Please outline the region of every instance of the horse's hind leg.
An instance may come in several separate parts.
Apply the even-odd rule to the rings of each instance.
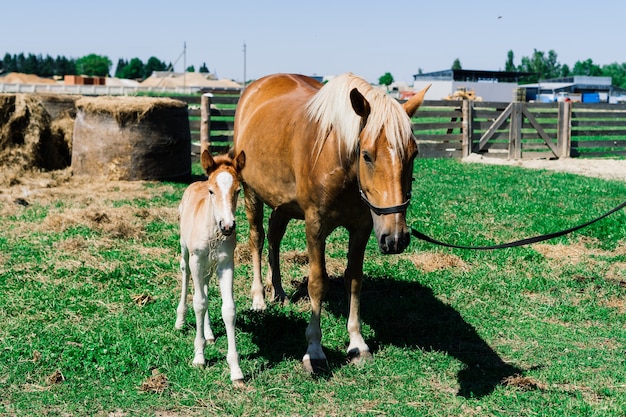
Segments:
[[[269,221],[268,232],[267,236],[268,240],[268,253],[269,267],[266,278],[267,285],[271,286],[271,299],[276,300],[283,304],[286,300],[286,295],[282,286],[280,270],[280,245],[290,219],[278,210],[274,210],[271,214]]]
[[[252,302],[252,310],[265,310],[266,306],[264,298],[264,289],[261,274],[261,257],[265,235],[263,225],[263,203],[244,183],[244,193],[246,213],[250,228],[249,235],[249,244],[253,265],[253,279],[251,288]]]

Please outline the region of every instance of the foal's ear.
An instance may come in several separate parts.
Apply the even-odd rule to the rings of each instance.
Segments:
[[[409,99],[408,101],[403,104],[403,106],[409,117],[412,117],[413,115],[421,105],[423,103],[425,94],[431,86],[433,84],[429,84],[429,85]]]
[[[245,157],[245,152],[242,150],[233,161],[236,171],[239,172],[242,170],[245,165],[246,155]]]
[[[204,149],[201,155],[201,164],[206,173],[208,174],[214,169],[215,165],[215,161],[208,150]]]
[[[370,106],[368,102],[362,94],[355,88],[353,88],[350,93],[350,98],[352,106],[355,112],[361,117],[366,120],[369,115],[371,110]]]

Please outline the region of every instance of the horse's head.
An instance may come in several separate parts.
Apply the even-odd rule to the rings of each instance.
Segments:
[[[201,155],[201,163],[208,177],[209,199],[210,197],[216,222],[222,234],[229,237],[235,230],[235,211],[240,187],[239,174],[245,163],[245,155],[243,151],[239,153],[235,158],[232,154],[224,155],[219,155],[214,158],[208,150],[204,150]]]
[[[380,251],[385,254],[394,254],[403,252],[410,243],[410,231],[406,223],[406,211],[411,197],[413,162],[418,152],[417,142],[412,132],[410,118],[422,103],[428,87],[400,106],[396,101],[387,100],[386,107],[389,111],[386,116],[374,115],[371,108],[377,103],[371,103],[356,89],[351,90],[350,97],[353,109],[362,119],[363,128],[360,134],[357,161],[357,178],[362,199],[370,209],[372,215],[374,231],[378,242]],[[372,128],[368,128],[369,123],[373,124]],[[386,120],[380,120],[382,116]]]

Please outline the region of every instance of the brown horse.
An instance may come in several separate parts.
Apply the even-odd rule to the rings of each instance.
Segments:
[[[422,103],[426,89],[417,94],[403,105],[357,76],[348,73],[334,78],[325,85],[303,75],[281,74],[267,76],[249,85],[239,101],[234,126],[234,153],[245,152],[248,161],[241,172],[247,217],[250,224],[250,248],[253,260],[252,309],[262,310],[266,308],[261,277],[261,256],[264,240],[263,203],[272,208],[268,229],[268,254],[270,266],[266,282],[272,285],[272,297],[284,302],[285,294],[281,284],[279,265],[279,247],[290,218],[304,219],[309,260],[308,291],[312,308],[311,319],[306,331],[308,347],[302,363],[310,373],[327,366],[321,343],[320,314],[328,279],[325,262],[325,240],[334,229],[341,226],[349,231],[348,260],[343,280],[350,295],[350,308],[347,327],[349,335],[348,355],[355,361],[372,357],[361,333],[360,298],[364,252],[373,227],[381,253],[387,254],[401,253],[409,244],[410,232],[405,219],[406,209],[410,201],[413,161],[418,151],[412,131],[410,117]]]

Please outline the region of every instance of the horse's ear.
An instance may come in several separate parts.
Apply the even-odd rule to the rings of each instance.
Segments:
[[[416,94],[403,104],[403,106],[409,117],[412,117],[413,115],[421,105],[423,103],[425,94],[431,86],[433,84],[430,84],[422,90]]]
[[[363,95],[355,88],[353,88],[350,93],[350,98],[352,106],[355,112],[361,117],[366,120],[369,115],[371,110],[370,105]]]
[[[215,161],[208,150],[204,149],[201,155],[201,164],[206,173],[209,174],[213,169],[215,165]]]
[[[234,160],[234,166],[237,172],[240,172],[243,168],[245,164],[246,156],[245,158],[245,153],[244,151],[240,151],[236,158]]]

